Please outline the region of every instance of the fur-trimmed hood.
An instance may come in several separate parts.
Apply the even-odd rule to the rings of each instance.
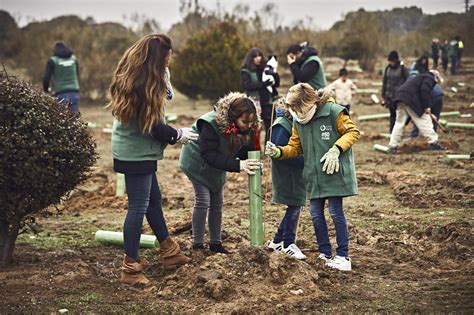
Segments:
[[[229,118],[229,113],[230,105],[236,100],[240,98],[249,98],[245,94],[238,92],[231,92],[226,95],[217,101],[214,107],[214,111],[216,112],[216,122],[219,127],[220,132],[224,132],[228,128],[231,122]],[[257,112],[255,116],[254,126],[258,128],[260,119]],[[255,104],[252,99],[253,104]]]

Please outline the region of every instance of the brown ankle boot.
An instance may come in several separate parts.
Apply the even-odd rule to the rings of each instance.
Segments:
[[[140,258],[136,261],[142,266],[144,272],[146,270],[150,267],[150,263],[144,258]]]
[[[172,268],[180,266],[188,263],[191,259],[184,255],[180,253],[180,249],[178,245],[170,236],[160,243],[160,248],[159,252],[161,257],[163,261],[164,268]]]
[[[130,285],[135,286],[140,286],[147,287],[152,285],[152,282],[146,278],[143,274],[144,266],[139,262],[143,262],[143,260],[137,261],[125,255],[124,256],[124,260],[122,265],[122,269],[120,281],[121,283]],[[145,259],[144,262],[148,263]]]

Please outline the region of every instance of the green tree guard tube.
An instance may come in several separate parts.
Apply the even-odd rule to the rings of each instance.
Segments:
[[[474,124],[472,123],[462,123],[452,122],[448,122],[446,126],[448,128],[457,128],[470,129],[474,129]]]
[[[251,244],[255,246],[263,246],[264,240],[263,218],[262,211],[262,195],[261,178],[261,174],[260,170],[257,170],[254,175],[249,175],[249,210],[250,232],[250,236]],[[248,159],[256,159],[260,160],[260,151],[248,151]]]
[[[375,148],[373,149],[380,152],[387,153],[388,155],[389,151],[389,147],[378,144],[374,144],[373,148]]]
[[[440,125],[446,126],[447,122],[448,124],[447,120],[443,119],[439,119],[438,122]]]
[[[470,159],[470,155],[468,154],[450,154],[452,155],[447,155],[447,159],[450,160],[468,160]]]
[[[452,111],[448,112],[443,112],[439,115],[442,117],[455,116],[459,116],[462,114],[458,111]]]
[[[123,245],[123,233],[121,232],[98,230],[95,234],[95,240],[99,242],[108,244],[117,245]],[[155,248],[159,247],[159,243],[154,235],[149,235],[141,234],[140,241],[140,247],[145,248]]]
[[[117,173],[116,176],[116,196],[124,196],[125,194],[126,189],[125,182],[125,175],[120,173]]]

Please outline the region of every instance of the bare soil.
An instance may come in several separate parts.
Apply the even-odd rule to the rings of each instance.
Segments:
[[[61,214],[37,219],[37,235],[30,230],[20,235],[15,252],[13,265],[0,271],[0,313],[53,313],[63,309],[76,313],[141,313],[162,312],[185,313],[230,313],[237,314],[303,312],[451,312],[474,313],[474,267],[473,254],[474,194],[473,161],[447,161],[446,153],[470,154],[474,151],[473,130],[456,129],[440,135],[440,140],[448,148],[447,152],[429,152],[423,139],[405,142],[399,154],[392,156],[372,150],[374,143],[387,144],[388,140],[379,134],[388,132],[388,120],[363,121],[358,124],[364,135],[354,147],[359,184],[359,196],[345,199],[344,209],[349,223],[350,243],[353,271],[349,273],[330,270],[319,261],[312,224],[307,207],[303,210],[299,228],[297,244],[308,256],[307,261],[297,261],[262,248],[249,246],[249,235],[247,177],[242,174],[229,174],[225,194],[223,226],[223,244],[233,252],[229,255],[213,254],[208,251],[192,251],[189,228],[193,199],[192,185],[178,167],[180,146],[168,146],[157,173],[162,191],[165,214],[170,230],[192,262],[176,270],[164,270],[156,250],[148,249],[140,251],[154,264],[147,274],[156,286],[143,290],[122,286],[118,281],[123,252],[120,247],[108,246],[94,242],[94,233],[99,229],[120,231],[127,208],[127,197],[115,197],[115,181],[110,152],[110,135],[101,131],[112,122],[111,114],[101,108],[82,105],[84,120],[98,124],[98,128],[91,128],[101,156],[88,181],[72,192],[64,203],[60,204]],[[465,114],[474,114],[473,101],[474,75],[461,72],[459,76],[446,78],[445,111],[458,110]],[[271,204],[271,183],[269,163],[267,159],[263,185],[266,200],[264,204],[265,238],[271,239],[284,212],[284,206]],[[176,126],[190,126],[199,115],[211,109],[211,103],[204,101],[192,103],[179,94],[168,110],[179,115]],[[386,112],[381,106],[371,104],[370,94],[357,94],[352,106],[354,122],[358,115]],[[360,88],[373,88],[370,83],[382,79],[362,73],[351,73]],[[447,117],[448,121],[474,122],[473,118]],[[474,60],[466,58],[463,65],[467,71],[474,68]],[[459,82],[467,83],[456,93],[448,91]],[[334,229],[328,216],[331,242],[335,243]],[[328,69],[341,67],[335,60],[327,64]],[[150,228],[145,224],[142,233],[151,234]],[[280,93],[286,93],[286,87],[281,87]],[[290,81],[287,73],[283,80]]]

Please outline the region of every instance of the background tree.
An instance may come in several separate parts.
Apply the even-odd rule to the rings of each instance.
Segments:
[[[193,38],[188,40],[183,48],[178,51],[173,63],[173,73],[172,80],[174,85],[180,92],[193,99],[197,99],[199,97],[208,98],[213,100],[217,99],[230,91],[236,91],[241,89],[240,76],[240,65],[249,47],[241,39],[238,35],[235,27],[228,23],[224,22],[212,26],[209,30],[203,31],[197,34]]]

